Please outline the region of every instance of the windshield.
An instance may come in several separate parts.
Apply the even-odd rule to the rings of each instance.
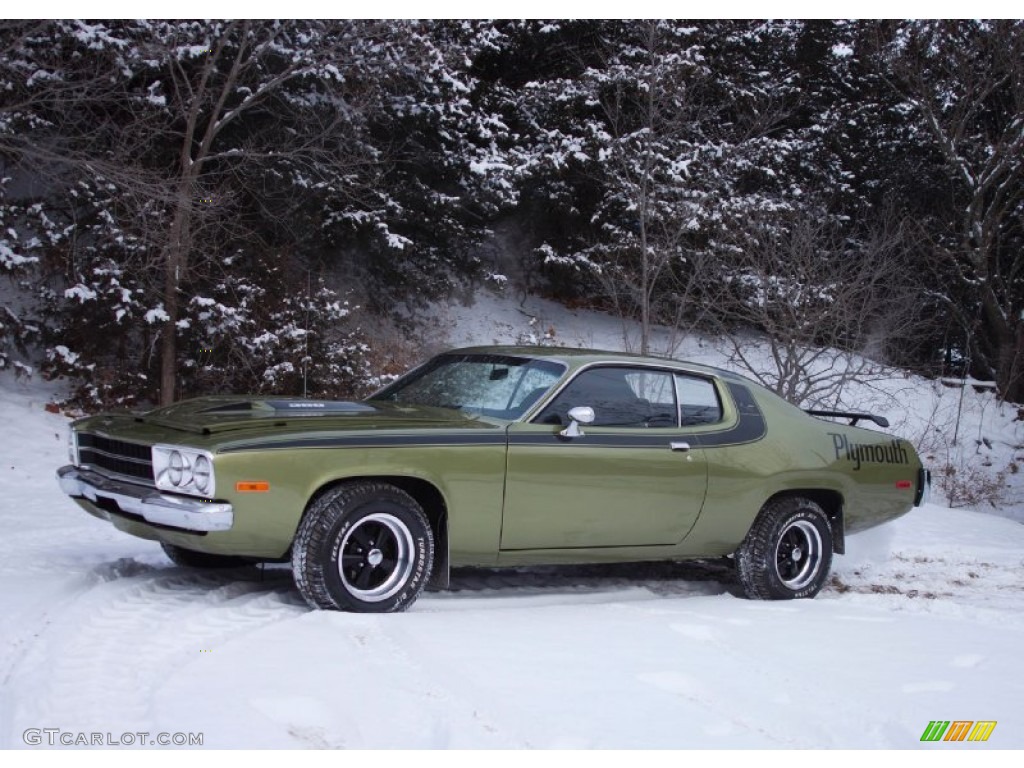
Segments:
[[[370,399],[446,408],[508,420],[518,419],[545,395],[566,370],[564,365],[550,361],[489,354],[470,354],[466,355],[442,355],[390,385]]]

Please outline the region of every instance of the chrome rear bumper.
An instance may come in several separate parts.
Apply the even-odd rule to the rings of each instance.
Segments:
[[[233,523],[233,509],[230,503],[210,502],[165,494],[150,488],[112,479],[98,473],[68,465],[57,470],[57,477],[62,490],[72,498],[83,498],[95,503],[101,500],[113,501],[122,512],[142,517],[147,522],[191,531],[208,532],[229,530]]]
[[[930,501],[932,480],[930,470],[921,467],[918,471],[914,502],[915,507],[922,506]]]

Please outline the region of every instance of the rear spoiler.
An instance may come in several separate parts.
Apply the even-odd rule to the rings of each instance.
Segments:
[[[890,426],[889,422],[885,417],[871,414],[814,410],[806,410],[806,414],[816,417],[843,418],[850,419],[850,426],[856,426],[859,420],[869,420],[882,428],[887,428]]]

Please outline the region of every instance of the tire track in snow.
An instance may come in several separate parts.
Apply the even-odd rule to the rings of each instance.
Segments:
[[[424,656],[416,631],[398,617],[386,615],[331,614],[316,618],[330,623],[330,629],[346,647],[339,649],[338,658],[344,659],[346,684],[354,690],[390,690],[394,694],[383,700],[369,699],[364,704],[368,709],[359,720],[335,726],[331,734],[320,734],[328,744],[353,748],[457,748],[480,747],[502,748],[524,746],[523,740],[512,737],[489,715],[483,702],[460,694],[440,675],[432,659]],[[285,723],[293,733],[299,724]],[[394,731],[394,723],[401,723],[401,732]]]
[[[94,569],[92,587],[67,600],[68,610],[52,614],[36,639],[8,673],[3,692],[4,697],[18,701],[4,730],[13,741],[27,727],[59,727],[66,730],[107,731],[152,730],[150,706],[153,692],[169,677],[198,658],[200,653],[257,628],[307,613],[290,580],[271,571],[272,577],[262,582],[256,569],[239,569],[226,572],[191,571],[177,567],[157,568],[128,558]]]

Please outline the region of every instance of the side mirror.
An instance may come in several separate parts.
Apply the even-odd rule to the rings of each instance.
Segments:
[[[580,427],[580,424],[591,424],[595,419],[595,414],[592,408],[584,406],[579,406],[569,410],[568,415],[570,422],[569,426],[558,433],[562,436],[569,439],[584,436],[584,433]]]

